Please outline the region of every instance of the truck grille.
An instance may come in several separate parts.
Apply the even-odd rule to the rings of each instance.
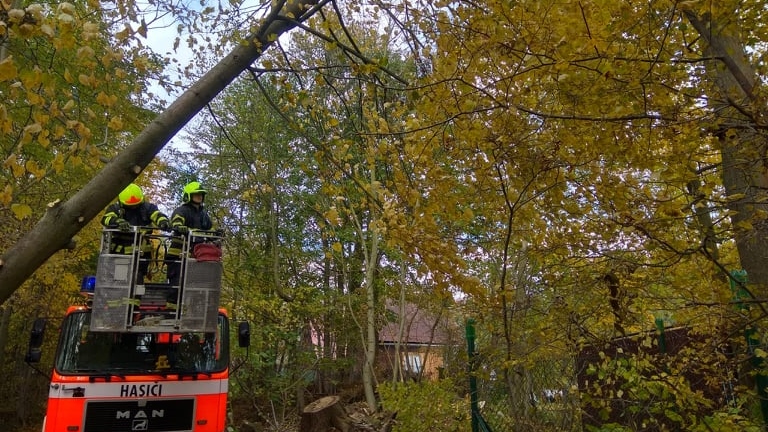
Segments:
[[[134,432],[139,431],[152,432],[193,431],[194,399],[159,399],[157,400],[106,401],[87,401],[83,432]]]

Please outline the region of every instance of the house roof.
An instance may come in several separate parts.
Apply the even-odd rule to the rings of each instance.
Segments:
[[[404,308],[405,316],[405,326],[403,332],[403,337],[401,343],[424,345],[444,345],[449,342],[448,321],[444,313],[439,317],[432,313],[419,308],[417,305],[407,302]],[[389,344],[396,343],[398,339],[399,329],[399,323],[400,305],[390,301],[386,305],[388,316],[393,317],[379,332],[379,343],[384,344]]]

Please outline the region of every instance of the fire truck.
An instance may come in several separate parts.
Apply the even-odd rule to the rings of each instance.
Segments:
[[[217,232],[193,231],[184,236],[156,232],[146,227],[133,227],[130,233],[107,229],[103,233],[96,275],[83,278],[81,292],[85,297],[84,304],[69,307],[62,322],[50,382],[47,409],[42,432],[131,432],[210,431],[221,432],[225,430],[228,384],[230,369],[229,321],[226,311],[219,307],[222,267],[220,247],[221,236]],[[148,253],[168,246],[173,240],[182,246],[182,252],[175,264],[180,265],[182,277],[175,285],[168,281],[152,282],[151,273],[169,262],[159,254]],[[46,319],[37,319],[33,326],[26,361],[31,364],[40,361]],[[238,340],[241,347],[249,346],[250,329],[247,321],[238,325]],[[127,240],[130,248],[119,248],[123,253],[114,253],[113,242]]]

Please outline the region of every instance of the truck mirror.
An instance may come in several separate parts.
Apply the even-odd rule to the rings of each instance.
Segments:
[[[36,363],[40,361],[42,353],[41,348],[42,344],[43,344],[46,321],[44,318],[37,318],[34,322],[32,327],[27,354],[25,357],[25,362],[30,363]]]
[[[250,326],[248,321],[244,321],[239,323],[238,328],[238,342],[240,347],[250,347]]]

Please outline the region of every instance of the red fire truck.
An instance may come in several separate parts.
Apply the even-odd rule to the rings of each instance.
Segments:
[[[170,243],[172,235],[155,233],[145,228],[136,227],[132,232],[133,254],[110,254],[110,243],[126,233],[105,229],[96,275],[84,278],[81,290],[87,298],[85,305],[69,307],[62,323],[50,382],[47,411],[42,432],[131,432],[210,431],[221,432],[225,430],[229,369],[229,321],[226,311],[219,307],[222,271],[221,254],[215,250],[221,238],[213,232],[192,232],[183,238],[183,252],[179,258],[183,276],[178,284],[143,282],[140,274],[143,262],[160,268],[163,263],[162,257],[146,253],[146,245],[156,246]],[[33,363],[40,360],[45,320],[37,319],[33,327],[26,361]],[[243,322],[238,327],[239,346],[249,346],[249,323]]]

